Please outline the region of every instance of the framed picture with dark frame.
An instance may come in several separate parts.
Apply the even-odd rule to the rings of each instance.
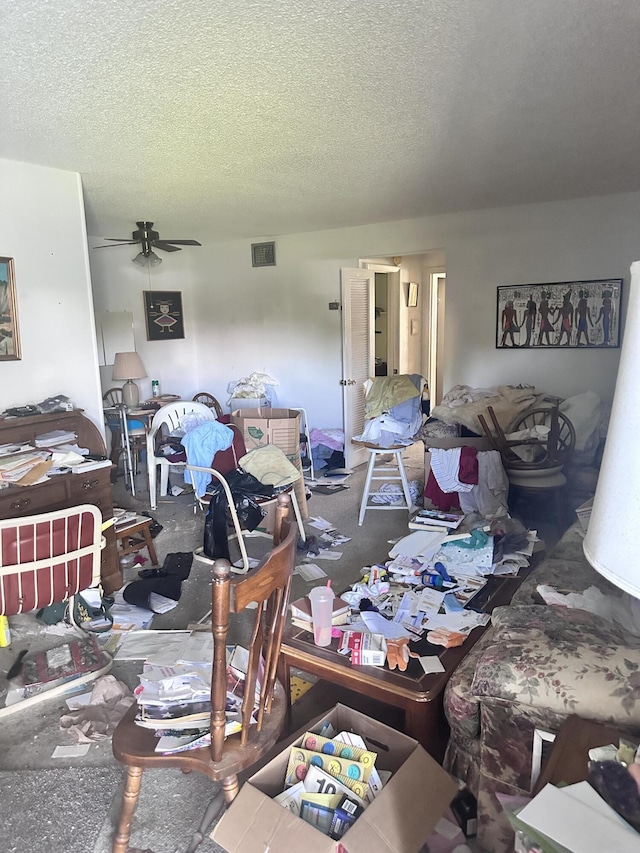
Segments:
[[[0,257],[0,361],[21,360],[20,343],[17,310],[17,304],[14,259],[6,257]]]
[[[417,307],[418,303],[419,284],[416,282],[408,282],[407,305],[409,307]]]
[[[165,291],[143,291],[144,300],[147,341],[160,341],[184,339],[184,323],[181,292]]]
[[[497,286],[496,348],[510,349],[517,348],[616,348],[620,346],[620,316],[623,279],[594,280]]]

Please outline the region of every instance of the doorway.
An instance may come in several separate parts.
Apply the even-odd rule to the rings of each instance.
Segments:
[[[345,462],[348,467],[354,467],[364,461],[364,454],[350,444],[352,437],[361,434],[364,428],[364,382],[368,377],[410,373],[418,373],[427,379],[433,405],[442,395],[446,270],[444,251],[434,250],[411,255],[360,260],[358,269],[342,269],[343,344],[343,418],[345,437]]]
[[[375,272],[374,281],[375,288],[374,309],[374,338],[375,376],[389,376],[388,331],[388,314],[387,310],[388,300],[388,273]]]

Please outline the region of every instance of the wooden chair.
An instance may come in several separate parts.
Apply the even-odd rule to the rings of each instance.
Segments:
[[[215,397],[207,392],[199,392],[191,399],[195,402],[198,402],[203,404],[214,410],[218,419],[222,418],[223,412],[221,405]]]
[[[569,418],[560,411],[556,404],[548,408],[531,409],[515,421],[509,434],[539,426],[549,427],[548,433],[542,437],[508,439],[499,422],[492,407],[487,408],[494,429],[490,429],[483,415],[477,415],[482,427],[493,449],[500,452],[510,487],[510,505],[520,497],[532,496],[545,499],[553,510],[555,518],[561,521],[567,517],[565,495],[567,480],[563,470],[568,463],[575,444],[575,430]]]
[[[492,422],[492,430],[488,425],[483,415],[478,416],[483,430],[493,449],[501,452],[505,469],[517,471],[552,469],[560,470],[568,463],[575,444],[575,430],[570,420],[555,405],[549,408],[533,408],[519,417],[511,427],[510,434],[540,426],[548,427],[548,433],[543,437],[508,439],[503,430],[491,406],[486,409]],[[519,448],[522,454],[516,453]]]
[[[289,520],[290,500],[283,494],[278,501],[272,549],[249,575],[232,577],[229,561],[217,560],[213,568],[212,599],[212,628],[214,647],[211,688],[211,747],[164,756],[154,751],[157,741],[153,731],[135,725],[136,704],[129,710],[117,727],[113,737],[113,751],[117,760],[129,767],[119,822],[112,849],[113,853],[127,853],[131,824],[140,789],[142,773],[147,768],[177,767],[186,772],[195,770],[222,784],[222,788],[209,806],[200,827],[194,834],[189,851],[195,850],[218,811],[233,801],[239,791],[238,774],[252,767],[271,749],[281,736],[286,720],[288,704],[283,686],[275,677],[296,555],[296,528]],[[253,602],[258,604],[247,612],[253,618],[253,628],[248,649],[249,657],[242,709],[242,731],[224,740],[227,677],[226,650],[230,616],[245,611]],[[255,716],[258,723],[251,725],[258,671],[262,659],[264,664]]]

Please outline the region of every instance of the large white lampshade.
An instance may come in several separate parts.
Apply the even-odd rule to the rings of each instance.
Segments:
[[[640,391],[639,386],[640,358],[640,260],[632,263],[629,301],[622,348],[609,427],[592,511],[583,546],[586,558],[595,569],[612,583],[636,598],[640,598],[640,550],[638,536],[640,525],[640,446],[636,434],[640,418]]]
[[[128,408],[133,408],[139,404],[139,391],[138,386],[131,380],[147,377],[146,371],[140,357],[137,352],[120,352],[115,354],[112,377],[115,380],[127,380],[123,386],[123,401]]]

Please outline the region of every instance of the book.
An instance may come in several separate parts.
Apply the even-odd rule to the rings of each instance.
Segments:
[[[110,459],[106,459],[102,460],[94,460],[83,462],[72,467],[72,473],[77,474],[83,474],[86,472],[107,467],[111,467],[113,463]]]
[[[61,429],[38,435],[35,438],[35,445],[39,448],[43,448],[58,445],[64,443],[77,441],[77,434],[72,431]]]
[[[89,636],[85,639],[79,639],[24,658],[23,663],[22,675],[25,686],[25,696],[75,678],[80,674],[100,669],[104,665],[105,659],[102,650],[93,636]]]
[[[302,627],[312,624],[311,607],[309,597],[305,596],[290,603],[291,618],[303,623]],[[346,624],[351,609],[349,603],[337,596],[333,599],[333,612],[332,625]]]
[[[435,509],[430,509],[421,509],[411,520],[412,524],[421,524],[427,527],[445,527],[451,529],[456,529],[465,517],[465,513],[450,512],[446,512]]]
[[[339,483],[329,483],[323,484],[311,485],[310,487],[313,492],[320,494],[329,495],[341,491],[350,489],[348,488],[350,487]]]
[[[294,617],[291,617],[291,625],[298,628],[311,632],[313,632],[313,625],[311,620],[305,620]],[[336,627],[348,624],[349,619],[348,614],[344,614],[344,616],[337,617],[332,620],[332,626]]]

